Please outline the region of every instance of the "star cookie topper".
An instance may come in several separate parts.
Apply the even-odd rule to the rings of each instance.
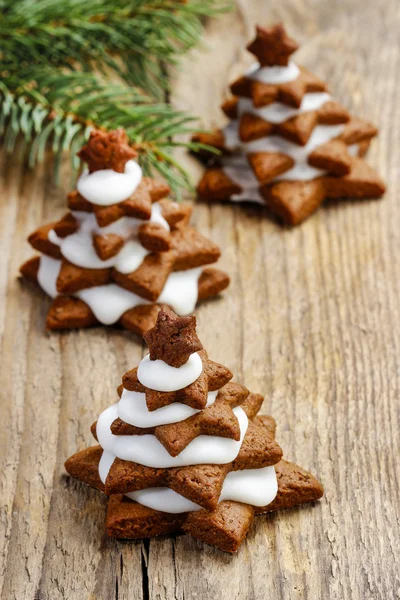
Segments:
[[[281,23],[268,28],[256,26],[256,38],[248,45],[247,50],[256,56],[261,66],[287,66],[288,64],[290,55],[298,49],[297,43],[288,36],[282,24]]]
[[[83,161],[87,162],[90,173],[100,170],[107,169],[111,169],[119,173],[124,173],[126,162],[136,157],[137,153],[128,145],[128,138],[124,129],[120,128],[109,132],[105,132],[98,130],[91,131],[89,140],[77,154]]]
[[[167,308],[162,308],[158,314],[156,325],[143,336],[149,347],[150,353],[150,360],[162,360],[172,367],[179,367],[186,363],[192,353],[202,350],[203,347],[196,333],[196,316],[179,317],[172,311]]]

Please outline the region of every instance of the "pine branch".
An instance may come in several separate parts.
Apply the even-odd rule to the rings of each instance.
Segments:
[[[0,32],[2,63],[11,71],[34,64],[46,66],[51,65],[67,69],[84,68],[104,73],[111,70],[127,83],[144,89],[156,98],[161,99],[166,80],[162,76],[161,63],[176,64],[179,57],[199,42],[202,30],[202,17],[215,15],[229,8],[229,0],[192,0],[188,2],[181,0],[100,0],[27,0],[3,0],[0,22]]]
[[[0,75],[0,135],[4,136],[5,147],[11,153],[19,134],[25,138],[31,167],[41,160],[49,146],[54,154],[57,175],[63,152],[70,151],[73,169],[79,168],[79,161],[75,155],[93,126],[106,129],[125,128],[131,142],[139,152],[139,160],[146,174],[155,168],[166,178],[176,193],[190,186],[188,175],[173,158],[174,147],[182,145],[195,150],[200,145],[173,141],[175,136],[196,132],[194,119],[159,101],[166,98],[167,80],[164,66],[178,63],[179,56],[198,42],[202,29],[201,17],[213,15],[227,9],[229,0],[190,0],[90,0],[0,0]]]
[[[174,147],[185,145],[191,149],[197,149],[197,144],[179,144],[173,141],[173,136],[192,133],[196,130],[193,119],[165,104],[154,104],[150,99],[133,88],[105,83],[91,73],[62,73],[48,67],[37,67],[29,71],[35,84],[25,85],[27,74],[21,69],[18,80],[16,75],[4,77],[0,84],[0,135],[4,136],[5,149],[11,153],[19,135],[23,136],[29,148],[29,163],[32,167],[39,161],[43,160],[46,148],[50,146],[54,154],[57,176],[63,152],[70,150],[73,171],[78,170],[80,163],[75,153],[84,142],[93,126],[109,129],[124,127],[132,144],[139,153],[139,161],[145,173],[149,174],[154,170],[161,172],[178,196],[180,188],[190,188],[190,182],[186,173],[174,159],[172,155]]]

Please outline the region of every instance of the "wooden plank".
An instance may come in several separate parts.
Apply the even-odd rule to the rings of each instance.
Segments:
[[[115,389],[123,372],[138,363],[144,349],[129,333],[102,329],[48,335],[43,328],[48,299],[15,279],[20,264],[30,253],[24,237],[40,223],[62,214],[69,185],[69,169],[65,166],[62,191],[49,184],[50,164],[33,174],[26,171],[18,153],[1,161],[0,278],[0,376],[2,432],[0,450],[6,470],[0,482],[0,596],[1,600],[227,599],[389,599],[397,597],[400,589],[398,562],[400,548],[399,505],[399,325],[399,206],[396,192],[399,181],[399,7],[396,1],[342,0],[331,2],[287,0],[267,6],[264,0],[237,0],[237,11],[207,24],[205,42],[209,47],[191,53],[174,79],[172,99],[175,105],[199,114],[207,127],[220,124],[219,105],[229,82],[252,61],[242,47],[252,35],[254,23],[284,20],[293,36],[303,44],[298,61],[328,80],[335,96],[355,112],[380,124],[381,132],[367,159],[389,180],[389,190],[383,202],[330,204],[297,230],[282,229],[260,208],[198,204],[194,218],[197,227],[223,247],[221,267],[229,271],[233,282],[227,295],[198,309],[199,333],[211,356],[233,368],[237,380],[266,395],[264,411],[278,418],[278,436],[287,457],[318,474],[325,486],[326,496],[318,505],[258,519],[240,553],[233,558],[185,537],[123,543],[107,539],[104,533],[104,498],[65,477],[62,463],[71,453],[91,443],[89,428],[102,409],[116,399]],[[181,156],[197,178],[202,170],[194,159]]]

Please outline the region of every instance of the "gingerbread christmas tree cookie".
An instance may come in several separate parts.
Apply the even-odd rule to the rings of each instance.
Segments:
[[[168,308],[159,312],[155,327],[145,335],[150,351],[136,368],[126,373],[118,390],[120,401],[105,410],[91,429],[98,444],[71,456],[64,464],[68,473],[89,485],[106,493],[109,498],[106,522],[107,532],[111,537],[133,539],[183,532],[227,552],[236,552],[246,536],[255,516],[319,499],[323,493],[322,486],[312,475],[295,465],[282,459],[282,451],[275,439],[275,423],[272,417],[258,416],[264,398],[231,381],[233,375],[229,369],[209,359],[196,333],[196,317],[179,317]]]
[[[296,225],[308,217],[328,198],[373,198],[382,196],[386,188],[381,179],[363,159],[372,138],[378,133],[373,125],[349,114],[347,110],[332,98],[325,83],[292,60],[297,44],[288,37],[282,25],[276,25],[270,28],[257,27],[256,38],[247,48],[258,60],[247,73],[231,85],[232,96],[221,107],[230,120],[228,127],[210,134],[199,134],[195,140],[215,147],[221,151],[221,157],[208,168],[198,186],[199,197],[206,200],[251,201],[266,205],[287,224]]]
[[[68,195],[68,211],[59,221],[42,226],[27,238],[33,248],[42,254],[27,261],[21,268],[22,275],[38,284],[54,300],[47,317],[47,329],[79,328],[99,324],[109,325],[118,323],[134,332],[143,333],[154,325],[160,306],[171,306],[180,316],[192,313],[197,302],[216,295],[229,285],[229,277],[224,273],[208,266],[219,259],[220,249],[190,226],[191,204],[178,204],[168,199],[169,186],[144,176],[135,159],[136,153],[129,145],[123,129],[109,132],[93,131],[87,143],[78,154],[88,165],[78,180],[77,189]]]

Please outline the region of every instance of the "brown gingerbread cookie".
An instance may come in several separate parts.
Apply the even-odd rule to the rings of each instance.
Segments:
[[[225,129],[195,136],[195,141],[215,147],[220,153],[219,158],[213,158],[198,185],[198,196],[205,201],[249,201],[267,205],[271,212],[290,225],[297,225],[312,214],[327,198],[379,198],[385,191],[383,180],[362,160],[371,141],[377,134],[377,128],[365,121],[353,116],[327,93],[326,84],[290,59],[297,46],[287,35],[281,24],[267,29],[257,27],[256,39],[247,47],[260,61],[230,86],[233,97],[224,102],[222,109],[231,121]],[[202,150],[200,156],[208,160],[211,156]]]
[[[168,199],[169,186],[142,175],[140,167],[132,160],[135,154],[129,146],[126,134],[122,129],[113,132],[93,131],[88,142],[78,154],[88,164],[88,168],[77,181],[77,189],[68,195],[69,211],[58,221],[42,226],[29,236],[28,241],[42,256],[27,261],[20,269],[22,275],[42,288],[53,300],[46,321],[47,328],[52,330],[86,327],[98,324],[111,325],[116,323],[141,335],[153,326],[160,308],[170,306],[184,316],[193,312],[197,302],[217,295],[229,285],[229,277],[223,272],[208,266],[217,261],[220,255],[219,247],[188,225],[193,207],[187,203],[179,204]]]
[[[74,454],[64,463],[69,474],[107,494],[109,498],[106,526],[109,535],[129,539],[133,539],[177,532],[185,532],[226,552],[236,552],[243,541],[256,515],[316,500],[323,494],[322,487],[312,475],[297,466],[282,460],[282,451],[275,439],[275,422],[271,417],[258,415],[264,398],[248,391],[244,386],[229,381],[233,374],[227,369],[209,359],[196,333],[194,318],[182,319],[166,309],[158,313],[156,325],[145,336],[150,352],[137,367],[126,373],[118,390],[120,401],[104,411],[92,428],[92,433],[99,445]],[[191,395],[190,389],[198,390],[200,403],[180,401]]]

